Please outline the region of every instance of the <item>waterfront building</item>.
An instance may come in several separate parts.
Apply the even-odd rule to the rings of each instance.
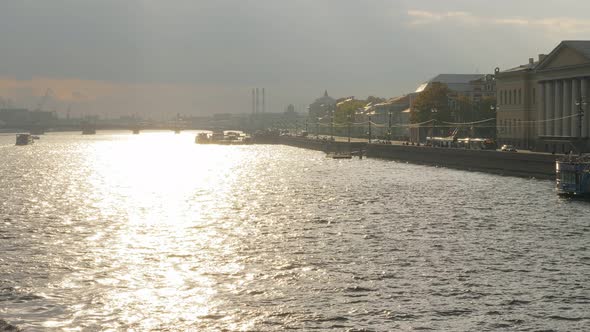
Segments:
[[[378,125],[375,129],[376,136],[388,137],[389,126],[391,123],[391,138],[397,140],[407,140],[409,136],[409,121],[411,94],[407,94],[402,96],[391,98],[383,102],[372,105],[371,104],[368,110],[372,115],[372,121]]]
[[[474,120],[474,114],[475,108],[480,107],[480,103],[484,97],[491,97],[495,96],[496,86],[493,75],[475,74],[439,74],[421,85],[413,92],[416,97],[431,85],[436,84],[443,84],[450,90],[447,96],[448,100],[448,104],[454,122],[466,122]],[[417,142],[423,141],[426,136],[433,135],[446,135],[446,133],[433,128],[423,129],[414,126],[410,130],[410,141]],[[466,97],[473,107],[471,116],[463,118],[459,115],[463,113],[461,101],[459,97]],[[415,110],[411,102],[410,109]]]
[[[494,78],[492,74],[487,74],[469,82],[472,87],[469,91],[469,97],[473,104],[477,104],[482,101],[483,98],[495,98],[496,94],[496,86]]]
[[[547,55],[540,55],[537,62],[531,60],[525,65],[496,73],[497,98],[498,102],[497,121],[499,143],[510,143],[523,147],[529,147],[537,151],[563,153],[575,149],[581,152],[590,152],[590,115],[587,111],[590,103],[590,41],[563,41]],[[578,116],[581,112],[585,116]]]
[[[497,96],[496,101],[496,120],[497,142],[499,145],[506,144],[514,145],[516,148],[529,149],[535,144],[537,133],[533,124],[537,120],[536,107],[536,82],[534,71],[539,62],[530,57],[527,64],[522,65],[502,71],[497,72],[495,76],[496,80]],[[541,54],[538,59],[542,59],[545,56]]]
[[[451,92],[449,96],[449,102],[452,109],[454,107],[456,98],[460,95],[468,97],[471,102],[474,103],[479,102],[483,96],[493,96],[495,93],[495,85],[490,81],[493,81],[491,75],[475,74],[440,74],[422,84],[416,89],[415,93],[420,93],[426,89],[430,85],[434,83],[440,83],[446,85]]]
[[[329,96],[326,89],[323,96],[317,99],[309,105],[309,119],[314,121],[318,119],[329,117],[331,112],[335,110],[336,103],[336,99]]]

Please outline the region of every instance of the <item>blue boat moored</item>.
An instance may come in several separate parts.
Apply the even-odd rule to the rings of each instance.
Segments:
[[[556,160],[556,187],[558,194],[562,195],[579,196],[585,196],[590,195],[590,156],[567,156],[560,159]]]

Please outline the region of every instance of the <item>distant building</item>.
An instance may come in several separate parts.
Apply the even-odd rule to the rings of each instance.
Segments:
[[[482,86],[490,88],[494,86],[486,86],[486,75],[480,74],[440,74],[419,86],[415,92],[419,93],[425,90],[431,83],[440,83],[444,84],[456,95],[463,95],[468,97],[472,101],[480,99],[482,95]]]
[[[498,144],[508,144],[513,145],[518,148],[527,148],[532,147],[535,143],[537,133],[535,129],[531,124],[536,120],[536,87],[537,83],[534,71],[539,62],[530,57],[528,63],[499,72],[495,76],[496,80],[497,94],[496,120],[497,140]],[[541,60],[545,55],[538,55]]]
[[[590,41],[563,41],[547,55],[540,55],[537,62],[530,59],[528,64],[496,73],[496,80],[498,106],[497,113],[498,138],[499,143],[512,144],[522,147],[533,147],[538,151],[563,153],[576,147],[581,152],[590,152],[590,115],[587,111],[590,103]],[[584,114],[583,118],[579,116],[580,112]]]
[[[451,92],[448,97],[449,108],[453,111],[458,111],[460,106],[456,99],[460,96],[466,96],[476,108],[483,98],[488,97],[495,97],[496,93],[496,86],[494,78],[491,74],[486,75],[482,74],[440,74],[431,79],[427,82],[422,84],[416,89],[415,93],[418,94],[424,91],[430,84],[439,83],[446,85]]]
[[[9,109],[0,109],[0,121],[4,122],[6,127],[13,127],[17,128],[17,126],[21,128],[30,123],[30,113],[28,109],[16,108],[11,108]]]
[[[489,97],[496,98],[496,85],[495,80],[493,75],[489,74],[481,77],[477,79],[471,81],[468,83],[472,86],[469,97],[474,104],[478,103],[484,98]]]
[[[374,104],[367,107],[364,113],[371,114],[371,121],[380,124],[380,127],[376,127],[375,130],[376,136],[388,137],[389,126],[391,125],[391,138],[398,140],[406,140],[409,136],[409,126],[410,121],[409,117],[410,113],[410,104],[414,95],[412,94],[402,96],[389,99],[381,103]],[[367,121],[367,119],[360,119],[363,121]]]
[[[329,96],[327,90],[326,90],[323,96],[317,99],[311,104],[309,106],[309,119],[315,120],[319,118],[323,118],[327,116],[330,116],[330,112],[335,111],[336,101],[335,99]]]

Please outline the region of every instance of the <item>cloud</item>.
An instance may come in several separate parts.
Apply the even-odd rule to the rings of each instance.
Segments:
[[[539,28],[548,33],[557,34],[568,34],[573,35],[585,33],[590,33],[590,20],[586,19],[579,19],[567,17],[532,18],[520,17],[487,17],[481,16],[468,12],[460,11],[438,12],[418,10],[408,10],[407,14],[410,18],[409,25],[414,26],[423,25],[427,25],[450,22],[457,24],[482,25],[512,26],[516,27]]]

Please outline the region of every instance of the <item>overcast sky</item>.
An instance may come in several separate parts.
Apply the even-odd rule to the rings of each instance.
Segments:
[[[528,58],[549,52],[563,39],[590,39],[590,1],[572,0],[497,0],[493,1],[463,0],[247,0],[1,0],[0,5],[0,98],[11,99],[14,106],[34,108],[48,87],[52,90],[51,98],[42,108],[63,112],[70,106],[73,115],[94,114],[111,116],[129,114],[204,114],[224,112],[251,112],[251,87],[266,87],[270,111],[281,111],[291,102],[300,111],[327,89],[333,97],[353,95],[360,98],[370,95],[393,97],[412,91],[422,82],[440,73],[492,73],[494,67],[507,68],[526,63]]]

